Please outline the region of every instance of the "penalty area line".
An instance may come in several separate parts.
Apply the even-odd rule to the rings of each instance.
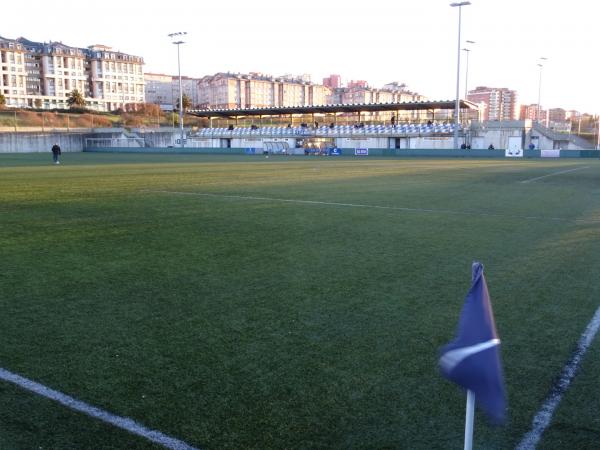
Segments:
[[[551,388],[550,393],[533,419],[531,430],[525,434],[519,444],[517,445],[516,450],[534,450],[541,439],[542,435],[551,422],[552,417],[562,398],[576,374],[584,355],[590,346],[600,327],[600,306],[582,334],[577,344],[577,348],[563,369],[560,377]]]
[[[337,202],[332,202],[309,200],[277,198],[271,197],[234,195],[192,192],[161,190],[142,190],[139,192],[148,193],[165,194],[228,199],[241,200],[264,201],[298,204],[317,205],[386,210],[419,213],[448,214],[450,215],[480,217],[492,217],[513,219],[547,221],[558,222],[597,223],[593,220],[573,219],[557,217],[529,216],[479,212],[475,211],[464,211],[437,209],[401,207]]]
[[[198,449],[182,441],[155,430],[151,430],[129,418],[118,416],[91,405],[60,392],[47,387],[41,384],[4,369],[0,367],[0,379],[14,384],[24,389],[59,403],[73,410],[78,411],[136,435],[169,449],[176,450],[198,450]]]
[[[589,166],[584,166],[586,167],[581,167],[555,172],[541,176],[521,181],[519,182],[522,183],[527,183],[541,179],[553,176],[571,172],[575,171],[589,168]]]

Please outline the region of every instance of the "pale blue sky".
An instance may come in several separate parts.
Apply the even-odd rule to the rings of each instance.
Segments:
[[[105,44],[124,52],[145,57],[145,72],[177,73],[176,49],[166,34],[175,31],[188,31],[187,43],[181,47],[182,74],[197,77],[221,71],[244,72],[255,71],[275,75],[309,73],[316,82],[332,73],[340,74],[343,80],[364,79],[377,88],[390,81],[404,81],[409,88],[436,100],[455,98],[458,13],[449,0],[368,0],[304,0],[300,2],[268,0],[182,1],[177,2],[108,0],[91,4],[69,0],[30,0],[3,4],[2,36],[12,38],[21,36],[40,41],[59,40],[69,45],[84,47],[93,44]],[[596,28],[600,11],[600,4],[594,0],[472,0],[472,5],[463,7],[463,40],[475,40],[469,59],[469,88],[481,85],[516,89],[521,103],[537,103],[540,56],[547,57],[542,75],[541,104],[545,107],[559,107],[600,114],[600,90],[598,80],[600,36]],[[463,51],[461,82],[461,97],[464,90],[464,55]]]

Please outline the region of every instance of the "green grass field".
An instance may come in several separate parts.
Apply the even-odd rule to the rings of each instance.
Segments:
[[[0,155],[0,367],[204,449],[431,449],[462,448],[465,394],[437,373],[438,348],[453,338],[470,280],[471,261],[483,261],[500,336],[510,409],[507,425],[492,427],[478,411],[475,424],[475,448],[512,449],[523,436],[600,302],[600,160],[334,159],[311,157],[237,157],[165,155],[63,154],[61,166],[53,166],[49,154]],[[4,382],[0,382],[0,449],[151,449],[159,446]],[[540,445],[545,449],[596,449],[600,440],[600,343],[595,340]]]

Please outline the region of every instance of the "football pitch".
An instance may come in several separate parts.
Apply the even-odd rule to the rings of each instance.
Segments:
[[[474,448],[513,449],[527,433],[600,303],[600,160],[353,159],[346,158],[66,153],[57,167],[49,154],[0,155],[0,368],[201,449],[432,449],[463,448],[465,393],[440,376],[437,366],[439,348],[453,339],[475,260],[483,262],[499,335],[509,403],[508,422],[503,426],[491,426],[481,412],[476,412]],[[0,381],[0,449],[159,449],[160,445],[5,381]],[[600,338],[593,340],[538,446],[544,449],[593,449],[600,443]]]

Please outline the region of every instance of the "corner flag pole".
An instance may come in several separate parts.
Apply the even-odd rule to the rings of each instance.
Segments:
[[[474,261],[472,268],[472,282],[461,312],[456,338],[441,349],[439,363],[440,369],[443,376],[467,390],[464,449],[472,450],[473,442],[475,400],[494,422],[503,422],[506,415],[506,395],[499,351],[500,340],[496,331],[489,293],[483,272],[483,264]]]
[[[474,417],[475,401],[475,394],[472,390],[467,390],[466,414],[465,423],[465,431],[464,446],[464,450],[472,450],[473,434]]]
[[[474,429],[474,420],[475,398],[475,394],[472,390],[468,389],[467,392],[466,410],[465,425],[465,429],[464,450],[472,450],[473,435]],[[476,276],[475,268],[475,264],[473,264],[472,271],[472,284],[475,280]]]

